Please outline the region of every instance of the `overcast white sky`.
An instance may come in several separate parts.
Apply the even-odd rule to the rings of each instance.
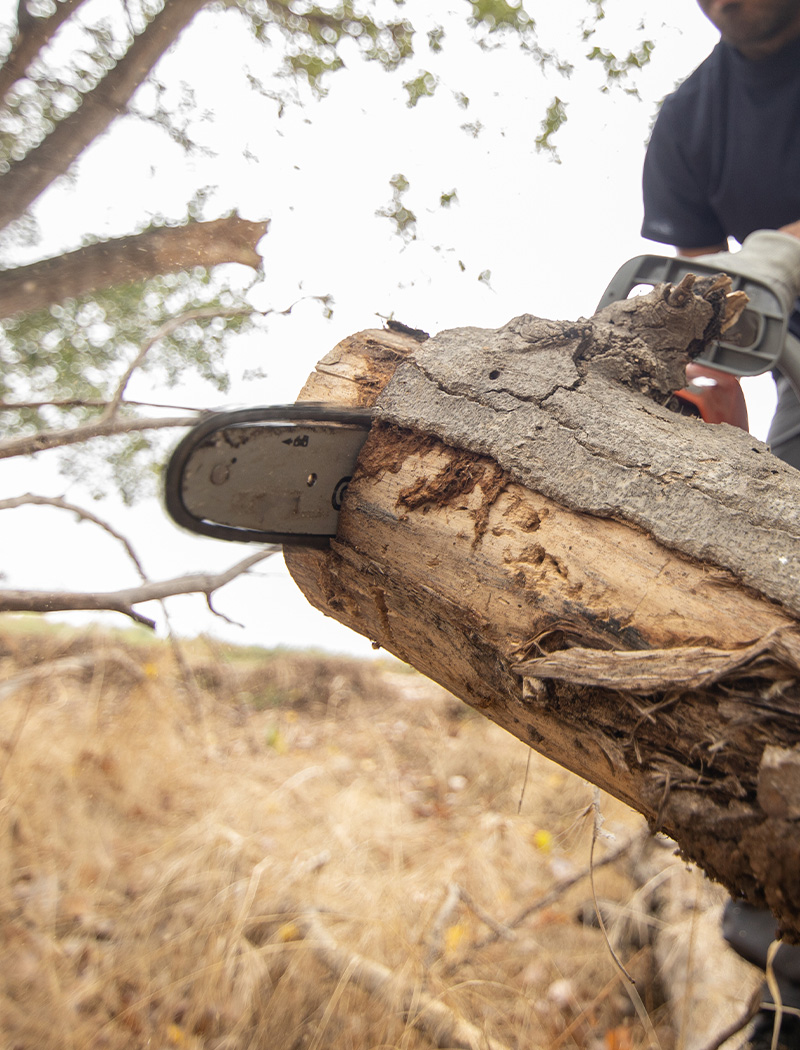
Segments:
[[[192,133],[217,155],[189,159],[154,127],[128,118],[112,129],[81,162],[75,178],[45,195],[35,209],[48,243],[72,247],[87,233],[108,237],[128,233],[150,213],[179,215],[197,186],[213,185],[208,218],[235,208],[247,218],[272,218],[269,234],[262,242],[266,278],[254,295],[256,306],[283,308],[302,294],[332,294],[336,303],[331,321],[309,302],[236,347],[231,358],[235,371],[260,366],[268,380],[234,387],[230,404],[291,402],[316,362],[340,339],[389,315],[432,333],[456,325],[498,326],[523,311],[558,319],[590,314],[613,272],[630,256],[663,248],[641,240],[640,172],[648,129],[657,101],[702,60],[718,37],[691,0],[606,0],[607,16],[596,42],[622,53],[639,42],[641,21],[656,44],[652,66],[638,78],[642,101],[618,91],[603,96],[599,69],[585,62],[577,25],[589,14],[586,0],[529,4],[543,42],[577,65],[570,81],[540,70],[512,44],[491,54],[476,50],[461,25],[466,2],[440,6],[436,19],[448,27],[445,50],[435,66],[420,32],[417,56],[393,77],[355,60],[331,80],[328,98],[289,109],[279,121],[275,103],[244,89],[246,68],[267,82],[279,56],[250,44],[232,14],[203,12],[156,72],[166,84],[191,83],[199,112],[212,111],[215,119],[193,125]],[[220,593],[217,605],[246,628],[230,628],[211,618],[201,598],[172,599],[171,608],[182,633],[210,630],[234,641],[371,653],[370,643],[312,610],[286,574],[279,556],[265,563],[259,575],[236,582]],[[49,510],[22,510],[0,514],[0,547],[6,586],[110,589],[135,583],[135,577],[111,539]],[[248,548],[185,536],[167,521],[155,500],[127,511],[110,500],[94,507],[133,539],[152,578],[226,566],[246,554]],[[79,503],[82,493],[57,476],[50,457],[0,464],[0,492],[62,494]],[[406,199],[419,218],[417,240],[405,245],[375,212],[390,200],[389,177],[401,171],[411,184]],[[568,121],[556,138],[561,164],[535,152],[534,141],[547,104],[556,93],[568,103]],[[774,402],[770,379],[746,385],[753,432],[764,437]],[[401,83],[428,67],[441,78],[437,94],[409,110]],[[220,395],[196,385],[165,394],[137,385],[130,394],[216,406]],[[410,0],[401,10],[422,27],[433,22],[421,0]],[[448,209],[437,208],[440,194],[456,189],[459,202]],[[0,18],[7,19],[17,3],[0,0]],[[145,110],[153,101],[147,88],[135,100]],[[469,109],[459,108],[454,91],[470,96]],[[481,124],[477,136],[461,125]]]

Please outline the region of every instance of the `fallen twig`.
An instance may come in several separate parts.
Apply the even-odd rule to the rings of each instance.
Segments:
[[[615,861],[629,850],[634,843],[639,840],[640,836],[634,836],[611,850],[604,856],[574,875],[562,880],[549,892],[525,907],[506,923],[502,924],[502,928],[510,931],[518,927],[531,915],[548,907],[557,901],[573,886],[591,875],[592,869],[597,870]],[[499,939],[502,934],[493,930],[482,939],[473,943],[471,951],[480,950]]]
[[[455,882],[449,884],[447,894],[435,918],[427,938],[429,946],[424,965],[429,966],[444,953],[445,930],[448,925],[457,906],[462,903],[485,925],[489,927],[497,937],[508,941],[516,939],[516,933],[507,926],[493,918],[486,910],[482,908],[466,890]]]
[[[498,938],[511,941],[516,939],[516,933],[507,925],[502,923],[495,919],[476,902],[469,893],[460,887],[460,895],[463,902],[483,924],[487,926],[495,933]]]
[[[67,675],[80,674],[102,663],[109,663],[118,665],[139,681],[144,677],[144,673],[139,665],[130,657],[119,649],[80,657],[66,657],[46,662],[19,672],[0,683],[0,701],[7,699],[25,685],[56,675],[60,678]]]
[[[437,1047],[447,1047],[456,1050],[510,1050],[505,1044],[485,1033],[433,996],[421,990],[418,986],[400,983],[394,971],[381,964],[341,947],[321,923],[316,910],[307,910],[296,921],[297,929],[316,957],[340,980],[349,981],[368,993],[379,998],[392,1009],[399,1010],[405,1020],[430,1038]]]
[[[761,1003],[762,993],[761,985],[754,992],[743,1015],[726,1028],[710,1043],[703,1050],[718,1050],[727,1041],[744,1029],[759,1011]]]
[[[462,893],[458,883],[452,882],[448,885],[447,893],[443,902],[435,917],[428,936],[428,949],[425,959],[426,968],[431,966],[434,961],[444,953],[445,929],[451,924],[452,916],[462,900]]]

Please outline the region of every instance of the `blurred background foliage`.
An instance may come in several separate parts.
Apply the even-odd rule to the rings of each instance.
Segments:
[[[199,110],[192,84],[183,81],[177,91],[160,80],[157,61],[205,6],[239,20],[243,31],[280,56],[278,71],[269,81],[247,74],[252,89],[275,100],[278,119],[287,105],[302,104],[304,90],[321,99],[329,77],[357,57],[392,72],[424,53],[427,65],[447,50],[453,25],[466,23],[479,50],[519,45],[542,68],[568,78],[573,65],[560,59],[552,41],[541,41],[535,18],[522,4],[501,0],[462,0],[420,33],[402,0],[318,4],[303,0],[166,0],[23,0],[0,8],[0,197],[5,197],[5,218],[0,221],[0,281],[24,263],[76,248],[74,244],[54,247],[38,227],[31,205],[61,178],[81,180],[76,162],[120,115],[155,126],[188,154],[208,151],[196,129],[216,118],[213,112]],[[203,264],[202,252],[170,264],[169,273],[155,268],[148,278],[67,298],[28,314],[11,309],[0,323],[0,441],[22,434],[80,426],[108,411],[123,377],[136,361],[159,398],[193,375],[223,395],[230,384],[230,341],[264,320],[250,305],[252,287],[265,279],[260,267],[250,262],[251,278],[230,280],[229,268]],[[148,490],[164,449],[164,441],[144,433],[99,438],[63,453],[62,470],[88,483],[95,498],[116,487],[127,503]],[[593,44],[586,57],[603,65],[608,87],[647,64],[653,47],[640,26],[640,43],[624,57]],[[390,221],[403,246],[415,238],[419,217],[405,199],[410,183],[401,173],[390,177],[391,201],[375,212]],[[214,187],[200,186],[179,214],[142,215],[137,231],[211,220]],[[557,95],[542,116],[536,148],[557,155],[553,137],[567,118],[566,104]],[[435,70],[422,69],[415,75],[400,73],[410,106],[435,93],[441,81]],[[605,15],[603,0],[586,0],[586,16],[577,30],[588,43]],[[141,403],[124,399],[115,410],[121,420],[145,410]],[[16,197],[29,171],[45,188]],[[448,84],[459,108],[468,109],[471,101],[458,85]],[[442,192],[439,207],[458,202],[457,186]],[[476,121],[461,126],[476,138],[483,126]],[[84,245],[98,239],[86,233]]]

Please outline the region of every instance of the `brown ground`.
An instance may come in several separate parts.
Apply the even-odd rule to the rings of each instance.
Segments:
[[[425,994],[506,1047],[632,1050],[649,1042],[600,930],[576,920],[592,889],[585,876],[567,891],[558,888],[588,865],[593,821],[593,788],[535,754],[428,681],[395,663],[239,650],[197,640],[186,646],[195,684],[181,676],[169,645],[137,636],[47,628],[31,619],[5,617],[0,629],[0,1046],[22,1050],[137,1047],[404,1050],[438,1045],[425,1025]],[[633,975],[664,1050],[677,1045],[655,974],[653,950],[625,938],[618,952]],[[601,802],[607,839],[597,842],[595,859],[642,830],[640,818],[604,795]],[[636,895],[629,855],[594,874],[598,896],[625,908]],[[380,998],[353,986],[367,965],[353,953],[392,970]],[[484,919],[504,923],[550,894],[552,903],[538,907],[507,937],[481,947],[491,929]],[[317,922],[339,946],[323,962]],[[442,1034],[439,1045],[462,1045]]]

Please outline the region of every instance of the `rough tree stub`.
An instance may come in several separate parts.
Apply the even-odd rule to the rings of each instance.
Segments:
[[[684,851],[735,892],[769,903],[789,931],[800,931],[800,838],[789,808],[764,811],[758,803],[759,766],[766,745],[789,753],[800,741],[800,643],[795,620],[800,611],[800,475],[773,458],[765,446],[739,431],[676,416],[653,401],[681,385],[680,356],[700,343],[709,319],[663,316],[655,316],[645,299],[573,324],[519,317],[498,331],[459,328],[422,343],[396,332],[368,332],[345,341],[321,362],[301,396],[348,403],[375,403],[376,423],[361,456],[330,551],[286,551],[287,565],[311,603],[395,653],[540,751],[627,802],[674,836]]]

